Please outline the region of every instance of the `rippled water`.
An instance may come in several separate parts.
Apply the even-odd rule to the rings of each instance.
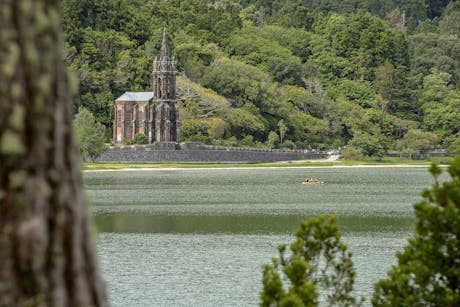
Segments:
[[[111,306],[258,306],[261,284],[261,266],[277,254],[277,245],[293,241],[292,234],[302,218],[324,214],[335,214],[345,239],[352,251],[357,272],[356,293],[367,297],[371,295],[374,282],[384,276],[391,264],[395,263],[394,253],[403,246],[412,230],[413,222],[412,204],[420,198],[420,192],[431,185],[432,180],[425,168],[371,168],[259,169],[175,170],[123,172],[94,172],[85,174],[86,186],[99,232],[98,248],[104,276],[107,281]],[[320,186],[307,186],[300,183],[307,177],[319,177],[327,183]]]

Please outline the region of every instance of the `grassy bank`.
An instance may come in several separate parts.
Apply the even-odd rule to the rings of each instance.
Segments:
[[[419,160],[412,160],[407,158],[391,157],[386,157],[381,160],[365,159],[367,160],[347,160],[341,161],[342,165],[397,165],[409,165],[407,166],[414,165],[414,166],[421,165],[430,165],[434,163],[442,165],[447,164],[451,161],[452,157],[435,157],[427,159]]]
[[[440,164],[446,164],[452,159],[448,157],[432,158],[428,160],[413,160],[402,158],[396,158],[388,157],[381,160],[354,160],[326,161],[321,159],[315,160],[301,160],[285,162],[271,162],[249,163],[149,163],[137,162],[115,163],[83,163],[83,170],[100,170],[121,169],[162,168],[230,168],[253,167],[317,167],[340,166],[358,166],[356,165],[370,166],[375,165],[380,166],[403,165],[412,166],[429,165],[434,162]]]

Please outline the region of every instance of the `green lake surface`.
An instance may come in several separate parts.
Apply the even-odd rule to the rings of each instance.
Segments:
[[[384,276],[391,265],[396,263],[395,252],[401,249],[412,232],[414,221],[412,204],[421,199],[420,192],[434,183],[426,168],[398,168],[394,167],[376,168],[355,168],[180,169],[145,171],[105,171],[84,173],[85,184],[98,232],[98,252],[103,274],[108,286],[109,298],[112,306],[258,306],[261,287],[262,265],[277,256],[277,246],[282,243],[290,243],[301,219],[319,215],[336,215],[344,240],[352,251],[357,274],[355,286],[356,294],[366,297],[366,305],[370,304],[373,283]],[[302,180],[316,176],[327,183],[323,185],[301,185]]]

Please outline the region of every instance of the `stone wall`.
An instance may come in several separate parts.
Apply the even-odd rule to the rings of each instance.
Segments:
[[[190,163],[195,162],[234,163],[276,161],[285,161],[301,159],[320,158],[327,156],[326,152],[319,152],[300,150],[278,150],[251,148],[246,148],[215,146],[204,145],[197,143],[182,143],[174,146],[173,144],[158,144],[142,145],[112,146],[95,161],[100,162],[177,162]]]

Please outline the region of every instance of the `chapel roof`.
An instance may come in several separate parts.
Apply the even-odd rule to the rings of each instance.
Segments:
[[[132,101],[145,102],[149,101],[154,98],[154,93],[151,91],[149,92],[125,92],[123,95],[116,99],[116,102],[130,101],[131,103]]]

